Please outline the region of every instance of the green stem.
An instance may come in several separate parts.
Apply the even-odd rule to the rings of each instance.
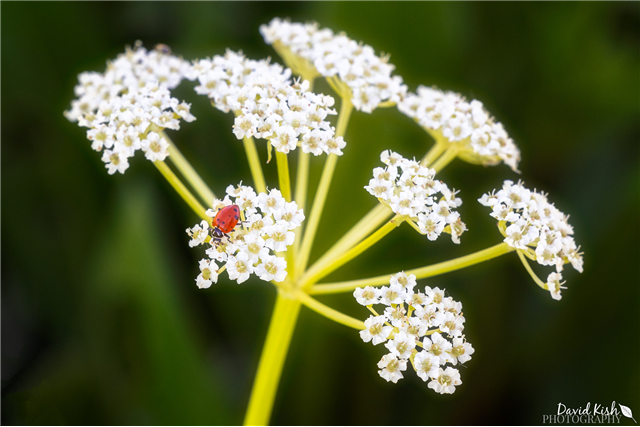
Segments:
[[[441,154],[445,152],[449,145],[448,143],[445,143],[437,141],[436,142],[423,158],[420,163],[423,166],[428,166],[434,162]]]
[[[252,425],[263,426],[268,425],[279,381],[300,309],[300,301],[296,299],[290,299],[282,293],[278,292],[274,310],[269,327],[264,347],[261,356],[247,411],[243,425]]]
[[[323,304],[312,298],[304,292],[298,292],[298,297],[302,304],[324,316],[336,322],[349,327],[360,330],[364,330],[365,328],[364,322],[344,314]]]
[[[159,133],[169,142],[169,158],[176,167],[190,184],[203,201],[205,205],[210,205],[216,197],[210,188],[206,184],[173,142],[166,134],[163,130]]]
[[[450,146],[444,153],[444,154],[440,157],[432,164],[431,168],[436,170],[436,173],[440,171],[454,159],[455,159],[458,153],[458,146]]]
[[[326,265],[334,259],[341,255],[363,239],[367,235],[394,214],[386,205],[379,204],[369,212],[333,245],[309,270],[316,269],[316,266],[322,266]]]
[[[533,271],[530,265],[521,250],[516,251],[521,261],[525,267],[527,271],[538,286],[545,290],[549,290],[547,284],[540,279]]]
[[[296,179],[296,184],[294,200],[295,200],[299,209],[303,209],[305,208],[307,192],[309,169],[310,159],[310,153],[305,153],[299,148],[299,154]]]
[[[307,271],[300,281],[299,288],[306,289],[321,279],[356,257],[375,244],[390,232],[401,224],[404,220],[400,216],[396,215],[383,226],[367,238],[339,257],[330,262],[325,265],[317,265]]]
[[[288,160],[287,154],[282,152],[276,151],[276,157],[278,174],[280,190],[283,196],[287,202],[291,202],[291,188],[289,171]]]
[[[266,193],[266,186],[264,177],[261,165],[255,144],[254,139],[244,137],[243,142],[248,160],[254,184],[258,193]]]
[[[211,224],[211,218],[206,215],[204,207],[199,202],[166,164],[164,161],[155,161],[154,164],[175,190],[199,217]]]
[[[310,153],[305,153],[299,148],[299,158],[297,170],[295,195],[294,199],[299,209],[305,210],[305,208],[309,173]],[[290,250],[292,263],[289,271],[292,272],[292,277],[294,281],[297,274],[297,269],[293,268],[299,252],[302,233],[303,233],[304,221],[302,225],[294,230],[295,238],[292,249]]]
[[[461,269],[502,255],[515,250],[504,242],[488,248],[468,255],[425,267],[405,271],[406,274],[414,274],[419,279],[430,277]],[[352,291],[358,287],[369,286],[379,286],[389,283],[390,274],[370,278],[358,280],[316,285],[310,288],[308,294],[328,294]]]
[[[297,267],[297,277],[306,268],[311,249],[322,213],[337,161],[338,157],[336,154],[330,154],[327,159],[323,170],[318,188],[315,196],[313,205],[306,228],[301,246]],[[353,106],[350,99],[343,99],[340,115],[338,121],[336,132],[336,137],[344,135]]]

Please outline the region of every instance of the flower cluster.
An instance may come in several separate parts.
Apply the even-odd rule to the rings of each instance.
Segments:
[[[408,93],[398,105],[399,110],[416,121],[439,141],[443,138],[458,145],[460,149],[458,156],[467,161],[487,165],[494,165],[502,161],[516,171],[520,158],[519,150],[507,133],[501,123],[495,121],[484,108],[482,103],[477,100],[467,101],[459,94],[452,92],[444,92],[435,88],[420,86],[416,94]]]
[[[369,185],[364,187],[368,192],[390,207],[394,213],[404,216],[416,223],[421,233],[426,235],[431,240],[436,240],[443,231],[449,232],[454,243],[460,243],[460,236],[466,229],[466,225],[461,221],[459,213],[453,210],[462,204],[462,200],[456,197],[457,192],[449,189],[445,183],[434,179],[436,171],[423,166],[415,160],[409,160],[394,152],[388,150],[381,153],[381,161],[387,165],[385,168],[380,167],[373,169],[373,178],[369,181]],[[437,192],[441,194],[440,200],[436,199]]]
[[[335,130],[326,119],[328,115],[337,114],[332,108],[334,101],[332,97],[309,92],[309,81],[291,83],[289,70],[275,64],[270,64],[268,60],[257,61],[249,59],[238,53],[227,51],[224,57],[216,56],[211,59],[200,60],[194,64],[194,75],[200,83],[195,89],[197,93],[207,95],[218,109],[227,112],[234,111],[236,115],[233,132],[237,138],[252,137],[267,139],[276,150],[286,154],[300,145],[305,154],[310,152],[317,156],[323,153],[342,155],[341,149],[346,145],[342,137],[335,137]]]
[[[356,109],[369,113],[383,103],[398,103],[407,90],[400,76],[390,76],[395,66],[388,62],[388,56],[377,56],[373,48],[350,39],[344,34],[335,34],[329,29],[319,29],[317,23],[301,24],[275,18],[268,24],[259,28],[267,44],[271,44],[292,68],[307,68],[307,74],[320,75],[329,78],[338,77],[351,93],[351,100]],[[296,62],[304,61],[306,65],[296,67]]]
[[[559,300],[562,281],[561,272],[565,263],[570,263],[579,272],[583,272],[583,262],[582,255],[572,236],[573,228],[568,222],[568,217],[547,200],[547,195],[526,189],[521,181],[516,184],[509,180],[505,180],[501,190],[483,195],[478,201],[483,205],[492,208],[491,216],[499,221],[499,227],[504,236],[504,240],[509,246],[526,252],[541,265],[550,265],[556,267],[556,273],[550,273],[546,284],[553,298]]]
[[[279,190],[271,190],[268,194],[264,193],[256,194],[251,187],[239,185],[238,187],[229,186],[224,200],[214,200],[212,209],[207,210],[207,215],[214,218],[220,209],[226,206],[238,205],[241,219],[232,231],[219,240],[212,239],[210,235],[211,224],[204,220],[199,224],[186,230],[191,239],[189,245],[193,247],[207,243],[209,247],[206,251],[208,258],[200,261],[201,274],[197,277],[196,281],[199,288],[207,288],[217,281],[221,268],[218,263],[223,264],[231,280],[236,280],[239,284],[246,281],[252,273],[266,281],[282,282],[287,275],[285,258],[276,254],[286,251],[293,242],[295,237],[293,230],[300,226],[305,217],[302,210],[298,208],[296,202],[286,202]]]
[[[389,352],[378,363],[380,377],[395,383],[403,377],[402,371],[406,370],[408,360],[418,375],[423,381],[430,381],[428,387],[442,394],[452,394],[456,386],[461,384],[459,371],[451,366],[470,360],[474,350],[462,333],[465,321],[462,311],[462,304],[444,295],[444,291],[437,288],[426,287],[424,292],[414,291],[416,284],[416,276],[402,272],[390,277],[390,286],[379,288],[372,287],[356,288],[354,295],[358,303],[369,308],[375,315],[369,317],[365,322],[365,330],[360,331],[360,335],[364,342],[371,342],[375,345],[384,343]],[[371,306],[375,304],[381,304],[387,306],[381,316]],[[417,347],[423,348],[421,352]]]
[[[170,54],[162,47],[149,51],[138,43],[109,63],[104,73],[86,72],[78,75],[79,83],[75,88],[77,99],[73,100],[71,109],[65,112],[65,116],[71,121],[77,121],[80,126],[89,128],[87,137],[92,143],[92,148],[97,151],[104,150],[102,158],[110,174],[117,172],[124,173],[129,166],[128,158],[133,156],[137,150],[144,150],[146,158],[152,161],[163,160],[168,156],[169,143],[160,133],[164,128],[179,129],[179,118],[191,123],[195,118],[190,112],[190,105],[171,96],[169,89],[175,88],[189,72],[190,66],[188,62]]]

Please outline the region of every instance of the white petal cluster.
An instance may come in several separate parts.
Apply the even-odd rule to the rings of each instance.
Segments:
[[[505,130],[502,124],[495,121],[485,109],[480,101],[476,100],[469,102],[458,93],[442,91],[438,89],[421,86],[417,89],[417,94],[408,93],[398,105],[398,109],[405,114],[413,119],[439,141],[444,140],[452,144],[456,144],[461,148],[458,156],[467,161],[487,165],[494,165],[502,161],[516,171],[520,160],[520,151]]]
[[[251,187],[239,185],[227,187],[227,194],[223,200],[214,200],[212,208],[207,210],[207,215],[214,218],[219,210],[227,206],[234,205],[239,206],[241,219],[232,231],[220,241],[210,240],[211,223],[204,221],[185,231],[191,238],[190,247],[206,244],[210,247],[206,251],[208,257],[200,261],[201,274],[196,280],[198,287],[206,288],[217,281],[219,271],[223,264],[230,278],[240,284],[245,281],[253,274],[266,281],[282,282],[287,274],[287,264],[282,254],[294,242],[295,234],[293,230],[300,226],[305,217],[302,210],[298,208],[295,202],[286,202],[279,190],[272,190],[268,193],[256,194]],[[203,265],[208,269],[206,275]]]
[[[375,345],[383,343],[389,351],[378,363],[380,377],[395,383],[402,378],[408,362],[412,365],[418,376],[437,392],[443,394],[452,394],[456,386],[461,384],[459,371],[452,367],[470,360],[475,350],[465,339],[462,333],[465,321],[462,311],[462,304],[444,295],[444,289],[426,287],[424,292],[414,290],[416,283],[416,277],[402,272],[391,277],[389,286],[380,288],[371,287],[357,288],[354,292],[355,300],[374,311],[371,305],[380,304],[386,306],[382,315],[370,316],[365,322],[365,330],[360,331],[360,335],[364,342],[371,342]]]
[[[176,87],[189,73],[190,63],[168,53],[163,49],[147,50],[138,43],[133,49],[127,48],[126,52],[120,55],[113,61],[109,62],[104,73],[92,72],[81,73],[78,77],[79,83],[75,88],[77,99],[73,100],[71,109],[64,113],[68,119],[88,128],[87,137],[92,143],[92,148],[97,151],[103,151],[102,159],[105,163],[109,174],[117,172],[123,173],[129,166],[128,158],[133,156],[137,150],[142,150],[150,161],[163,160],[168,156],[168,141],[157,133],[165,129],[180,129],[179,119],[190,122],[196,119],[190,112],[190,105],[171,96],[170,90]]]
[[[423,166],[415,160],[409,160],[394,152],[388,150],[381,153],[381,161],[387,165],[385,168],[380,167],[373,169],[373,177],[364,188],[382,203],[389,206],[394,213],[405,216],[416,223],[421,233],[427,236],[431,240],[436,240],[443,231],[451,233],[453,243],[459,243],[460,235],[467,229],[465,224],[461,221],[459,213],[454,210],[462,204],[462,200],[455,196],[457,192],[449,189],[445,183],[434,179],[436,171]]]
[[[262,25],[259,29],[267,44],[272,44],[287,63],[294,62],[299,58],[306,62],[315,74],[330,78],[337,77],[349,89],[354,107],[361,111],[370,113],[382,103],[390,104],[399,102],[407,89],[401,77],[390,75],[396,67],[388,62],[388,56],[377,56],[373,48],[350,39],[343,33],[335,34],[329,29],[320,29],[316,23],[301,24],[275,18],[267,25]],[[296,70],[295,64],[287,64]]]
[[[336,111],[331,108],[335,103],[332,97],[309,92],[309,82],[292,82],[290,78],[291,72],[277,64],[270,64],[268,60],[257,61],[245,58],[242,54],[229,51],[224,55],[194,62],[194,76],[201,83],[194,89],[200,94],[208,95],[215,107],[225,112],[233,111],[236,115],[233,132],[237,138],[252,137],[267,139],[277,151],[288,153],[300,146],[304,152],[310,152],[317,156],[323,153],[342,155],[342,149],[346,144],[342,137],[335,137],[335,130],[326,119],[328,115],[335,115]]]
[[[564,264],[569,263],[579,272],[583,272],[583,258],[573,238],[573,228],[568,222],[568,216],[559,210],[552,204],[548,202],[546,194],[527,189],[522,182],[514,183],[509,180],[505,180],[502,187],[499,191],[484,195],[478,200],[481,204],[492,209],[491,216],[497,219],[499,227],[504,236],[504,241],[511,247],[528,252],[540,265],[556,266],[556,273],[550,275],[547,284],[553,298],[559,301],[562,277],[560,273],[563,269]]]

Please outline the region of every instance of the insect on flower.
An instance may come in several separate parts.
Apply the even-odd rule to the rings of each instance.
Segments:
[[[228,237],[228,235],[235,227],[239,221],[239,209],[238,205],[230,205],[219,210],[212,221],[212,227],[211,235],[214,241],[220,242],[223,237]]]

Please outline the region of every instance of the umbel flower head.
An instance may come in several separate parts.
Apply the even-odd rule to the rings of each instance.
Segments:
[[[520,151],[509,136],[501,123],[495,121],[485,109],[482,103],[478,100],[466,101],[460,94],[452,92],[445,92],[438,89],[421,86],[417,89],[417,94],[409,93],[398,103],[398,109],[405,114],[413,119],[440,143],[446,142],[457,145],[459,149],[457,156],[468,162],[486,165],[494,165],[502,161],[516,171],[520,158]]]
[[[373,48],[350,39],[344,33],[335,34],[329,29],[319,29],[316,23],[301,24],[275,18],[267,25],[262,25],[259,29],[267,44],[272,44],[288,66],[296,73],[308,79],[320,76],[327,77],[342,96],[348,96],[356,109],[370,114],[377,106],[396,104],[407,91],[400,76],[391,76],[395,66],[389,63],[387,56],[377,56]]]
[[[78,77],[79,83],[75,88],[77,99],[73,100],[71,109],[63,113],[71,121],[77,121],[80,126],[89,128],[87,137],[92,143],[92,148],[97,151],[104,151],[102,158],[110,174],[117,172],[124,173],[129,165],[128,158],[133,156],[137,150],[142,150],[150,161],[163,160],[168,156],[169,142],[158,133],[165,129],[180,129],[179,119],[190,122],[196,119],[190,112],[190,105],[171,96],[170,90],[176,87],[184,78],[188,78],[190,63],[168,53],[164,49],[146,50],[138,41],[133,49],[127,48],[125,53],[120,55],[114,61],[109,62],[104,73],[90,72],[81,73]]]
[[[389,351],[378,363],[380,377],[395,383],[402,378],[409,361],[419,377],[438,393],[450,395],[461,382],[458,370],[452,367],[470,360],[475,350],[465,339],[462,333],[465,321],[462,311],[462,304],[444,295],[444,289],[426,287],[424,292],[416,291],[416,276],[402,272],[390,277],[389,287],[377,288],[373,287],[357,288],[353,293],[358,303],[369,308],[375,315],[369,317],[365,322],[366,329],[359,332],[364,342],[372,342],[375,346],[383,342]],[[378,303],[386,307],[380,316],[372,307]]]
[[[194,63],[193,75],[201,84],[194,89],[200,94],[206,94],[216,108],[226,112],[233,111],[236,115],[233,132],[238,139],[249,137],[267,139],[278,152],[287,153],[300,146],[305,153],[310,152],[317,156],[323,153],[342,155],[341,149],[346,145],[342,137],[335,137],[335,130],[326,119],[328,115],[335,115],[333,97],[309,92],[309,81],[292,82],[290,78],[291,72],[277,64],[270,64],[268,60],[257,61],[245,58],[242,54],[228,51],[225,55],[202,60]]]
[[[459,243],[461,234],[467,229],[465,224],[461,221],[459,213],[454,210],[462,204],[462,200],[456,196],[456,192],[449,189],[445,183],[434,179],[436,171],[423,166],[415,160],[409,160],[394,152],[387,150],[381,153],[381,161],[387,165],[385,168],[378,167],[373,170],[373,177],[364,188],[382,203],[390,207],[395,214],[405,216],[416,224],[420,233],[426,235],[429,240],[436,240],[443,231],[449,232],[454,243]]]
[[[191,238],[190,247],[206,244],[210,247],[205,251],[208,257],[200,261],[201,273],[196,280],[198,287],[207,289],[213,283],[217,283],[218,275],[222,271],[221,264],[227,271],[230,279],[241,283],[246,281],[252,273],[266,281],[282,282],[287,274],[287,264],[282,254],[294,242],[295,234],[293,230],[300,226],[305,217],[302,210],[298,208],[296,202],[286,202],[279,190],[274,189],[267,193],[256,194],[251,187],[239,185],[238,187],[228,186],[226,198],[213,201],[212,209],[207,210],[207,215],[214,219],[219,210],[227,206],[237,205],[240,212],[240,219],[235,227],[220,239],[211,239],[212,225],[205,220],[186,231]]]
[[[499,191],[485,194],[478,200],[482,205],[492,208],[490,215],[498,220],[498,226],[504,237],[504,242],[510,246],[526,253],[539,264],[556,266],[556,273],[551,273],[547,279],[546,288],[550,291],[553,298],[559,300],[562,281],[561,272],[565,264],[569,263],[579,272],[583,272],[583,258],[573,238],[573,228],[568,222],[568,216],[559,210],[552,204],[548,202],[546,194],[527,189],[521,181],[516,184],[509,180],[505,180],[502,187]]]

